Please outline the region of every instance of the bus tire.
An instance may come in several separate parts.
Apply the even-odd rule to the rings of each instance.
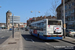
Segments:
[[[39,35],[38,33],[38,37],[39,39]]]
[[[32,35],[32,32],[29,33]]]

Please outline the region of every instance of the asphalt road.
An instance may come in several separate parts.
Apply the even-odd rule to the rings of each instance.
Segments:
[[[38,37],[32,36],[30,35],[28,31],[20,30],[21,34],[22,32],[23,40],[23,46],[24,50],[70,50],[68,49],[73,50],[74,50],[74,47],[75,45],[61,40],[49,40],[47,41],[36,38]]]
[[[12,32],[6,29],[0,29],[0,44],[1,44],[7,39],[8,39]]]
[[[0,44],[1,44],[12,35],[12,31],[10,31],[6,29],[0,29]],[[15,29],[14,28],[14,32],[17,32],[19,30]]]

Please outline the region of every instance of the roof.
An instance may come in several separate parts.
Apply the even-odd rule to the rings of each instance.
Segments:
[[[57,21],[61,21],[63,20],[51,19],[43,19],[41,20],[30,23],[32,24],[36,23],[45,22],[47,20]]]
[[[9,11],[8,9],[7,13],[11,13],[10,9]]]

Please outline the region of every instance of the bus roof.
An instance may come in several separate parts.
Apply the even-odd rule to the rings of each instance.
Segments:
[[[32,24],[36,23],[43,22],[46,20],[52,20],[57,21],[61,21],[63,20],[51,19],[45,19],[37,21],[30,23]]]

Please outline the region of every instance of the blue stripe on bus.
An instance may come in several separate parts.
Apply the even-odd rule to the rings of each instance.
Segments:
[[[62,39],[62,37],[48,37],[40,36],[40,38],[45,40],[56,39]]]
[[[38,35],[33,33],[33,35],[37,37]]]
[[[41,36],[39,35],[39,38],[43,39],[44,40],[56,39],[63,39],[63,37],[47,37]],[[33,33],[34,36],[38,37],[38,36],[37,34],[35,34]]]

